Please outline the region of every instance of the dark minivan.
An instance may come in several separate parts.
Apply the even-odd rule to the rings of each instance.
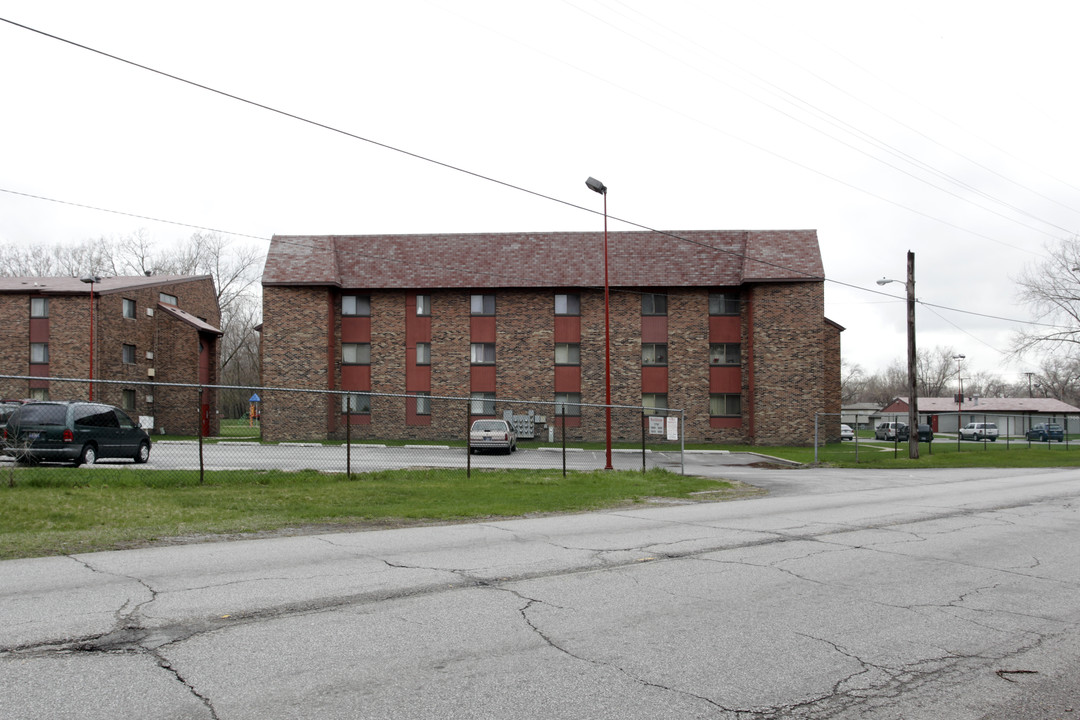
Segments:
[[[45,461],[68,461],[76,465],[91,464],[102,458],[129,458],[138,463],[145,463],[149,458],[151,443],[148,433],[131,420],[129,416],[120,409],[100,403],[43,401],[26,403],[15,410],[10,416],[4,429],[4,453],[29,462]]]

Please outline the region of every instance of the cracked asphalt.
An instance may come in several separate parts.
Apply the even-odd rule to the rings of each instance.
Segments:
[[[771,495],[727,503],[703,503],[460,525],[188,545],[0,562],[0,714],[7,720],[37,719],[516,718],[931,719],[1080,718],[1080,471],[1072,469],[931,471],[775,470],[720,466],[700,470],[768,488]]]

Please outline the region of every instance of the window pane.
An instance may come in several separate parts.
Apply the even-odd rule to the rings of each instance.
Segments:
[[[418,316],[430,316],[431,314],[430,296],[426,295],[416,295],[416,312]]]
[[[178,300],[176,296],[170,294],[164,293],[159,293],[159,301],[166,304],[178,305]]]
[[[135,407],[135,402],[136,394],[134,390],[122,390],[122,407],[127,410],[133,410]]]
[[[370,316],[370,298],[367,296],[347,295],[342,297],[342,315],[347,316]]]
[[[122,303],[123,309],[123,318],[135,319],[136,315],[136,304],[134,300],[127,299],[123,299]]]
[[[135,364],[135,357],[136,349],[134,345],[123,344],[122,347],[122,362],[125,364]]]
[[[580,297],[576,294],[555,294],[555,314],[559,315],[576,316],[580,315]]]
[[[431,361],[430,354],[430,343],[417,343],[416,348],[416,363],[419,365],[429,365]]]
[[[495,295],[471,295],[471,315],[495,315]]]
[[[738,315],[740,312],[740,301],[738,293],[712,293],[709,297],[709,311],[710,315]]]
[[[342,346],[342,360],[343,364],[356,365],[366,365],[370,364],[370,343],[344,343]]]
[[[741,362],[740,349],[740,343],[715,343],[710,345],[710,365],[739,365]]]
[[[642,295],[642,315],[667,315],[667,306],[666,302],[667,298],[665,294],[653,294],[647,293]]]
[[[666,344],[642,344],[642,365],[667,365],[667,348]]]
[[[737,394],[714,394],[710,396],[710,416],[737,416],[741,415],[741,397]]]
[[[657,414],[657,411],[662,411],[667,409],[667,395],[662,393],[648,393],[642,395],[642,405],[645,409],[644,414],[648,415]]]
[[[30,316],[34,318],[48,318],[48,298],[30,298]]]
[[[31,343],[30,348],[30,363],[48,363],[49,361],[48,343]]]
[[[473,392],[470,396],[470,413],[473,415],[495,415],[495,410],[494,393]]]
[[[431,415],[431,403],[430,392],[415,392],[416,414],[419,415]]]
[[[49,392],[47,388],[32,388],[30,391],[30,399],[41,401],[49,401]]]
[[[580,345],[577,343],[556,343],[555,350],[555,365],[580,365]]]
[[[495,345],[492,343],[472,343],[470,347],[471,349],[471,364],[491,364],[495,363]]]
[[[370,414],[371,410],[370,400],[370,396],[366,394],[348,394],[342,396],[342,413],[361,414]]]
[[[581,397],[580,393],[556,393],[555,398],[555,413],[558,417],[559,415],[574,416],[580,416],[581,412],[580,401],[581,403]]]

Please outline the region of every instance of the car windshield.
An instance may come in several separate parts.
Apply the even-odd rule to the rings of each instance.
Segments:
[[[482,420],[474,422],[472,430],[476,432],[490,431],[501,432],[506,432],[506,425],[503,421],[491,420]]]
[[[9,420],[10,425],[64,425],[66,421],[66,405],[24,405],[16,411]]]

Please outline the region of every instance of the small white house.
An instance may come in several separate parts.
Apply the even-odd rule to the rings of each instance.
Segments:
[[[1052,398],[993,398],[965,397],[960,404],[955,398],[920,398],[916,401],[920,421],[931,424],[935,432],[954,433],[961,427],[973,422],[984,422],[996,424],[1001,435],[1020,436],[1037,423],[1054,423],[1062,425],[1068,432],[1080,432],[1080,408]],[[909,409],[908,397],[898,397],[879,411],[876,422],[894,421],[907,422]]]

